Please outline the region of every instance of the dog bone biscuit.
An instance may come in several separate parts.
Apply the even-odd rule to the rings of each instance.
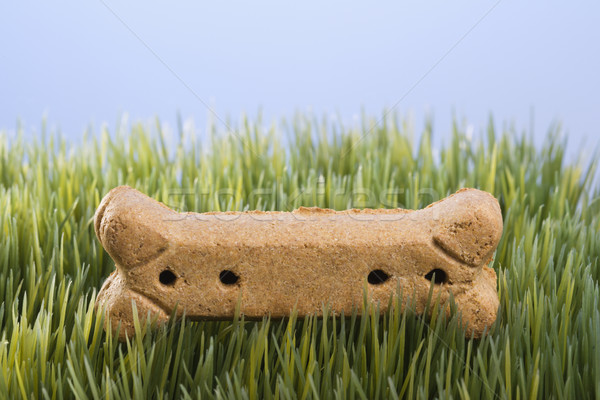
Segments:
[[[121,323],[120,340],[134,333],[132,299],[141,317],[149,312],[161,321],[167,321],[173,310],[192,319],[225,319],[233,317],[237,304],[246,318],[285,317],[295,308],[299,316],[322,313],[323,305],[328,304],[333,312],[349,315],[355,307],[361,311],[366,286],[369,301],[379,302],[381,312],[387,309],[390,297],[399,289],[418,314],[424,312],[432,284],[434,297],[446,302],[452,293],[469,336],[480,337],[495,320],[498,306],[495,271],[488,266],[502,234],[502,217],[498,201],[490,194],[474,189],[464,189],[421,210],[375,209],[335,211],[327,209],[301,207],[291,212],[234,212],[178,213],[132,188],[120,185],[105,196],[95,214],[95,231],[104,248],[116,263],[116,269],[105,282],[97,298],[97,306],[104,306],[114,329]]]

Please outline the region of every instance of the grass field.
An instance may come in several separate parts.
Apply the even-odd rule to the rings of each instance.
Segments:
[[[248,398],[252,399],[363,398],[578,399],[600,397],[600,191],[592,185],[597,159],[576,164],[565,161],[565,143],[552,131],[543,145],[536,148],[526,136],[510,131],[497,131],[492,121],[486,134],[471,141],[458,123],[448,127],[452,133],[437,154],[433,152],[428,124],[416,134],[392,117],[371,130],[375,120],[364,119],[362,128],[348,129],[298,115],[294,120],[265,128],[261,124],[243,121],[235,134],[212,132],[204,143],[187,137],[170,146],[157,127],[134,126],[126,132],[102,133],[73,146],[53,135],[0,137],[0,398]],[[92,221],[98,202],[112,187],[126,183],[177,209],[195,211],[242,209],[290,210],[301,205],[344,209],[350,207],[388,207],[419,208],[464,186],[487,190],[499,198],[504,218],[504,234],[491,266],[498,272],[499,316],[488,337],[467,341],[456,317],[440,316],[434,303],[428,320],[396,307],[381,316],[373,309],[363,317],[269,321],[184,322],[153,329],[141,321],[134,340],[122,344],[103,330],[103,316],[94,310],[95,296],[114,265],[95,237]]]

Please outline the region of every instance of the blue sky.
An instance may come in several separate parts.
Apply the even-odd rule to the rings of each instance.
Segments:
[[[112,128],[121,114],[127,112],[130,120],[150,121],[154,115],[174,127],[177,112],[203,130],[212,108],[214,119],[238,118],[243,111],[253,118],[260,109],[267,121],[291,116],[297,111],[312,111],[316,116],[336,114],[349,123],[364,110],[375,116],[392,107],[402,115],[412,115],[417,130],[422,128],[425,115],[433,115],[435,135],[442,140],[449,132],[453,114],[470,122],[476,134],[482,130],[491,112],[497,121],[511,122],[520,130],[529,129],[533,120],[536,138],[540,141],[551,124],[560,120],[573,146],[597,144],[600,124],[600,23],[600,2],[516,1],[349,2],[345,1],[305,1],[292,4],[272,1],[242,2],[176,2],[106,0],[94,2],[61,1],[53,2],[3,2],[0,6],[0,129],[13,131],[19,118],[29,131],[39,131],[42,117],[69,138],[79,138],[87,126],[98,127],[105,121]]]

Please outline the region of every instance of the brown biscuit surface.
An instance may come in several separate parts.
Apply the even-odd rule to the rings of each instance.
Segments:
[[[499,242],[502,232],[502,217],[497,200],[489,194],[475,189],[464,189],[419,211],[378,209],[334,211],[326,209],[302,207],[292,212],[240,212],[178,213],[132,188],[122,185],[109,192],[102,201],[95,215],[95,230],[100,241],[116,264],[116,271],[108,277],[98,296],[98,304],[105,306],[114,328],[121,322],[121,338],[133,332],[132,299],[141,314],[151,313],[166,321],[173,310],[194,319],[225,319],[233,317],[238,301],[241,312],[248,318],[288,316],[295,307],[299,316],[322,313],[323,304],[329,304],[333,312],[351,314],[353,307],[362,308],[365,286],[370,301],[379,302],[381,311],[388,307],[388,301],[399,286],[405,296],[410,296],[418,313],[423,312],[434,279],[434,297],[439,294],[442,302],[452,293],[470,335],[478,337],[495,321],[498,305],[495,271],[487,267]]]

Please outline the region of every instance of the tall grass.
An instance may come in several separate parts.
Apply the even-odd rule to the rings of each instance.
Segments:
[[[267,127],[244,120],[235,135],[209,130],[209,141],[181,133],[174,143],[166,139],[158,123],[154,126],[135,125],[126,132],[101,132],[85,139],[81,145],[71,145],[56,135],[29,136],[21,128],[14,139],[0,134],[0,398],[248,398],[252,399],[323,398],[510,398],[591,398],[600,396],[600,210],[599,191],[592,184],[597,158],[586,164],[565,161],[565,144],[553,130],[541,147],[535,147],[527,136],[511,131],[497,132],[492,121],[485,135],[469,141],[462,126],[455,123],[447,143],[434,153],[430,125],[415,134],[394,116],[370,132],[375,120],[364,119],[362,128],[351,129],[299,115],[291,121]],[[181,211],[267,209],[291,210],[301,205],[343,209],[349,207],[390,207],[419,208],[462,187],[475,187],[492,192],[500,201],[504,217],[504,234],[491,267],[498,271],[499,316],[488,337],[468,341],[456,317],[447,318],[436,312],[435,299],[431,299],[432,317],[427,320],[396,307],[381,315],[374,308],[364,316],[271,320],[249,322],[238,316],[231,321],[174,323],[154,329],[144,321],[137,321],[138,334],[125,344],[103,330],[103,315],[93,309],[97,291],[114,266],[93,235],[92,216],[104,193],[121,183],[130,185]]]

